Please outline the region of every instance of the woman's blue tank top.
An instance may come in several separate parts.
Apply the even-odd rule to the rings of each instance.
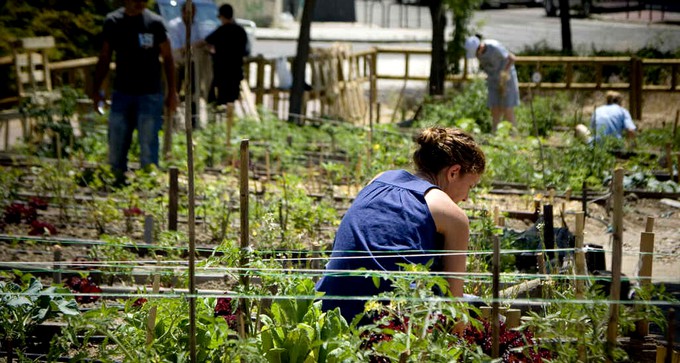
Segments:
[[[381,279],[380,286],[376,287],[371,276],[361,275],[360,269],[383,271],[396,271],[401,269],[399,263],[425,264],[434,258],[430,254],[442,248],[442,236],[437,233],[435,224],[424,197],[428,190],[438,187],[404,170],[392,170],[384,173],[363,189],[359,193],[342,220],[335,237],[331,259],[326,266],[326,272],[316,286],[317,290],[325,293],[329,297],[341,297],[372,296],[391,289],[388,282]],[[348,322],[364,310],[365,300],[344,300],[329,298],[323,300],[323,311],[340,307],[341,313]],[[440,270],[440,260],[436,258],[431,270]],[[356,272],[351,275],[334,270],[349,270]]]

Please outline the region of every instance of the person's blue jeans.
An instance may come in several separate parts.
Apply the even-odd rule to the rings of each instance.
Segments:
[[[128,154],[131,144],[134,130],[137,129],[140,148],[140,161],[142,168],[153,164],[158,166],[159,156],[159,141],[158,134],[162,126],[163,94],[131,95],[115,91],[112,96],[112,103],[109,118],[108,140],[109,144],[109,162],[114,173],[120,178],[127,170]]]

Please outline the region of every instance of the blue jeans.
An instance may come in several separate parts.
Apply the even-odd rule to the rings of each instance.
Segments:
[[[134,130],[137,129],[140,148],[140,161],[142,168],[151,164],[158,165],[159,157],[159,143],[158,134],[162,126],[163,94],[131,95],[115,91],[112,96],[112,104],[109,117],[108,139],[109,145],[109,162],[115,175],[122,175],[127,169],[128,153],[130,148]]]

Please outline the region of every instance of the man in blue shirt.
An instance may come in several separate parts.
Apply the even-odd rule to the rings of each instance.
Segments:
[[[622,99],[622,95],[615,91],[608,91],[606,94],[606,104],[596,108],[591,119],[591,128],[593,135],[591,141],[600,143],[604,137],[610,136],[622,139],[624,131],[627,139],[633,140],[636,132],[636,127],[628,110],[620,106]]]

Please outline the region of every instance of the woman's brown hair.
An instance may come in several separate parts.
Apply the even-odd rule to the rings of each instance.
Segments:
[[[413,155],[413,160],[417,171],[430,175],[437,175],[443,168],[458,164],[461,165],[461,170],[462,174],[469,173],[482,174],[485,169],[486,160],[483,152],[472,136],[460,129],[455,128],[431,127],[421,131],[415,138],[415,142],[419,145]]]

